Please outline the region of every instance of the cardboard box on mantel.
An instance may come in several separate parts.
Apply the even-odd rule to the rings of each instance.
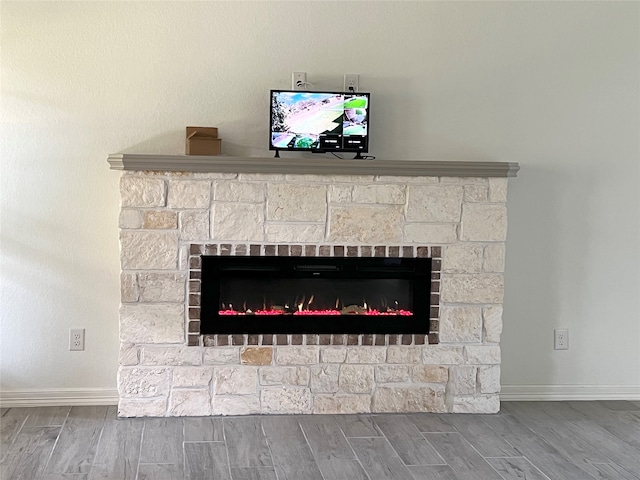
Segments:
[[[221,139],[217,139],[218,129],[214,127],[202,127],[186,126],[186,155],[211,155],[213,156],[221,154]]]

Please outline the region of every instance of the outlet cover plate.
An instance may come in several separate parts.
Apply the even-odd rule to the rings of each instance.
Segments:
[[[85,342],[85,329],[70,329],[69,334],[69,351],[83,351]]]

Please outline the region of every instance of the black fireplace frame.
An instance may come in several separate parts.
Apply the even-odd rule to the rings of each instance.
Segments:
[[[360,257],[307,257],[275,256],[231,256],[201,255],[201,277],[200,334],[207,334],[426,334],[430,333],[430,299],[432,258]],[[351,279],[378,278],[411,279],[413,315],[386,315],[382,316],[348,315],[348,322],[343,315],[317,315],[306,317],[291,315],[260,316],[256,315],[219,315],[220,303],[220,281],[223,275],[235,278],[346,278]]]

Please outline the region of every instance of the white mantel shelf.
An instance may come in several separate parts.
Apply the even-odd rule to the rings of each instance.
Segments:
[[[210,156],[141,154],[130,154],[110,154],[108,160],[111,169],[116,170],[141,171],[177,171],[200,172],[233,173],[305,174],[418,176],[481,177],[515,177],[519,169],[518,163],[506,162],[434,161],[410,160],[365,160],[326,158],[293,158]]]

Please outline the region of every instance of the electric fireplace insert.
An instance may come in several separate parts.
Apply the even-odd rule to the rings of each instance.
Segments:
[[[200,326],[202,334],[401,334],[429,334],[431,258],[295,257],[261,256],[212,256],[202,255],[202,273]]]

